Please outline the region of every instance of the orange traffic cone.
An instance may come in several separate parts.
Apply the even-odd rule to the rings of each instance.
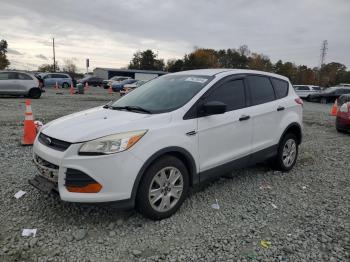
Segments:
[[[70,92],[71,96],[72,95],[75,93],[73,85],[73,83],[71,83]]]
[[[113,90],[111,84],[108,90],[108,93],[111,94],[113,94]]]
[[[338,107],[337,99],[336,99],[331,109],[331,113],[330,111],[331,116],[336,116],[337,115]]]
[[[21,143],[23,145],[33,145],[37,132],[36,127],[34,121],[34,119],[31,108],[31,101],[32,100],[28,99],[25,101],[26,107],[25,117],[24,124],[24,130],[23,137]]]

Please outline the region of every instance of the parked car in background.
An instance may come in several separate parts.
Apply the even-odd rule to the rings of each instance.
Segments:
[[[139,80],[131,84],[127,84],[123,86],[125,87],[120,91],[120,95],[122,96],[125,95],[135,89],[139,87],[145,83],[148,82],[143,80]]]
[[[24,72],[14,71],[0,71],[0,94],[5,95],[21,95],[28,96],[32,98],[37,99],[41,97],[42,91],[39,86],[39,82],[37,78],[32,74]]]
[[[56,82],[58,86],[64,88],[69,88],[71,85],[73,80],[72,79],[70,76],[70,75],[63,73],[42,73],[38,74],[41,78],[42,79],[43,87],[52,87],[56,85]]]
[[[107,80],[104,80],[103,83],[103,87],[106,89],[108,89],[114,81],[115,82],[119,82],[129,79],[131,79],[131,77],[121,76],[115,76]]]
[[[297,95],[301,98],[308,100],[310,99],[310,95],[320,93],[321,91],[321,87],[312,85],[294,85],[294,90],[295,90]]]
[[[338,99],[341,95],[346,94],[350,94],[350,87],[342,87],[336,86],[334,87],[330,87],[319,93],[310,95],[309,98],[310,101],[324,103],[334,103],[336,99]]]
[[[339,132],[343,132],[350,131],[350,97],[349,95],[345,96],[344,95],[338,99],[343,103],[341,104],[339,104],[339,110],[337,111],[336,120],[336,130]]]
[[[114,207],[127,208],[136,207],[141,214],[152,219],[161,219],[169,217],[177,211],[188,195],[190,188],[238,169],[269,160],[276,169],[286,172],[293,168],[297,160],[299,146],[302,140],[302,101],[296,94],[287,77],[254,70],[203,69],[187,71],[164,75],[146,83],[127,95],[114,102],[57,119],[43,126],[34,143],[33,150],[33,159],[39,170],[38,174],[29,181],[32,185],[46,192],[55,190],[63,201],[92,203],[101,202],[113,202]]]
[[[94,76],[88,75],[81,79],[76,82],[83,84],[85,87],[86,83],[90,86],[101,86],[103,85],[103,81],[104,81],[102,78]]]
[[[137,82],[137,80],[133,79],[127,79],[125,80],[124,80],[120,82],[113,82],[111,86],[112,86],[112,90],[115,92],[117,92],[121,91],[124,87],[124,85],[129,84],[131,84]]]

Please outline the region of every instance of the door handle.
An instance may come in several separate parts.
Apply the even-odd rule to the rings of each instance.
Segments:
[[[281,111],[285,110],[285,107],[281,106],[280,105],[277,109],[277,111]]]
[[[242,121],[250,119],[250,116],[246,115],[242,115],[239,119],[239,121]]]

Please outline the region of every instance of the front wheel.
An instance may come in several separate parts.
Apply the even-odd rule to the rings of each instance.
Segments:
[[[164,156],[151,165],[146,172],[140,184],[136,201],[136,206],[139,212],[146,217],[155,220],[160,220],[171,216],[177,211],[187,196],[189,185],[189,177],[187,169],[181,160],[172,156]]]
[[[278,170],[287,172],[291,170],[294,166],[296,162],[298,154],[298,141],[295,135],[291,133],[287,134],[286,134],[279,145],[278,150],[277,156],[275,160],[275,166]]]

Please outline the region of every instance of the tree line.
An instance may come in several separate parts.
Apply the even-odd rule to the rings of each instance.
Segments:
[[[321,69],[317,67],[311,68],[305,65],[297,65],[291,62],[279,60],[274,64],[267,55],[251,52],[247,46],[243,45],[236,49],[234,48],[216,50],[204,48],[196,48],[191,53],[187,54],[181,59],[169,59],[165,65],[164,59],[159,59],[157,55],[150,49],[143,51],[137,51],[131,60],[128,67],[129,69],[152,70],[158,70],[172,72],[176,72],[186,70],[210,68],[227,68],[246,69],[259,70],[279,74],[288,77],[293,84],[301,84],[320,85],[326,87],[333,86],[342,83],[350,83],[350,74],[345,65],[337,62],[332,62],[322,65]]]
[[[203,48],[195,48],[191,53],[185,54],[182,59],[170,59],[165,63],[164,59],[160,59],[156,53],[149,49],[142,51],[137,51],[133,56],[128,66],[129,69],[152,70],[175,72],[186,70],[210,68],[226,68],[249,69],[258,70],[276,73],[285,76],[289,78],[293,84],[301,84],[320,85],[326,87],[333,86],[342,83],[350,83],[350,74],[345,65],[337,62],[332,62],[325,64],[320,68],[317,67],[311,68],[305,65],[297,65],[291,62],[279,60],[274,64],[268,56],[250,51],[246,44],[236,48],[222,49],[218,50]],[[60,71],[69,73],[74,77],[80,77],[83,75],[77,73],[77,68],[73,59],[65,59],[61,71],[59,66],[56,61],[56,71]],[[10,67],[10,62],[6,57],[8,45],[6,40],[0,40],[0,70]],[[44,64],[38,67],[38,72],[53,72],[54,68],[53,64]]]

